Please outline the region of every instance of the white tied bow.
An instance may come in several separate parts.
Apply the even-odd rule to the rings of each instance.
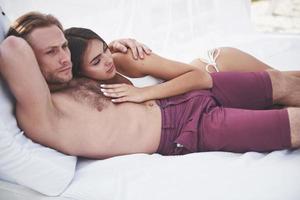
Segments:
[[[200,58],[199,59],[204,62],[208,64],[205,67],[205,68],[208,73],[212,73],[209,71],[209,67],[211,66],[217,71],[215,72],[219,72],[219,70],[217,66],[216,60],[218,57],[220,53],[220,49],[217,48],[213,49],[212,49],[208,51],[208,59]]]

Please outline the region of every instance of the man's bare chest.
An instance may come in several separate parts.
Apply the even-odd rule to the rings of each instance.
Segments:
[[[71,82],[69,88],[64,91],[64,95],[65,94],[70,98],[76,102],[82,104],[82,106],[86,105],[99,111],[101,111],[111,103],[110,99],[104,96],[100,89],[101,89],[100,84],[100,82],[95,81],[87,79],[78,79],[80,80],[75,80]]]

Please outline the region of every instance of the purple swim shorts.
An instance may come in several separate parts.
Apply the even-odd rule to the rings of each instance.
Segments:
[[[164,155],[179,155],[196,152],[211,151],[225,151],[242,153],[248,151],[267,152],[275,150],[285,149],[291,147],[290,129],[288,114],[286,109],[269,109],[272,105],[272,87],[270,78],[267,72],[219,72],[211,74],[213,81],[213,88],[210,90],[197,90],[173,97],[162,99],[157,101],[161,109],[162,119],[162,130],[160,144],[158,148],[157,153]]]

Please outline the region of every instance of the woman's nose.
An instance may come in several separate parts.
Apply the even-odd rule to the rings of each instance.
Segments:
[[[110,67],[113,63],[113,61],[112,57],[107,55],[103,55],[103,56],[102,60],[103,58],[105,62],[105,65]]]

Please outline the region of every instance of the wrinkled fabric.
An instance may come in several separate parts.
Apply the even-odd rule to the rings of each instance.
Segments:
[[[252,72],[246,73],[232,72],[212,73],[213,85],[212,90],[198,90],[156,101],[161,108],[162,122],[162,127],[161,140],[157,152],[163,155],[180,155],[194,152],[205,151],[218,151],[243,152],[252,151],[265,152],[283,149],[291,147],[290,129],[289,124],[288,114],[286,109],[280,109],[268,110],[272,105],[272,85],[268,73],[264,72]]]

